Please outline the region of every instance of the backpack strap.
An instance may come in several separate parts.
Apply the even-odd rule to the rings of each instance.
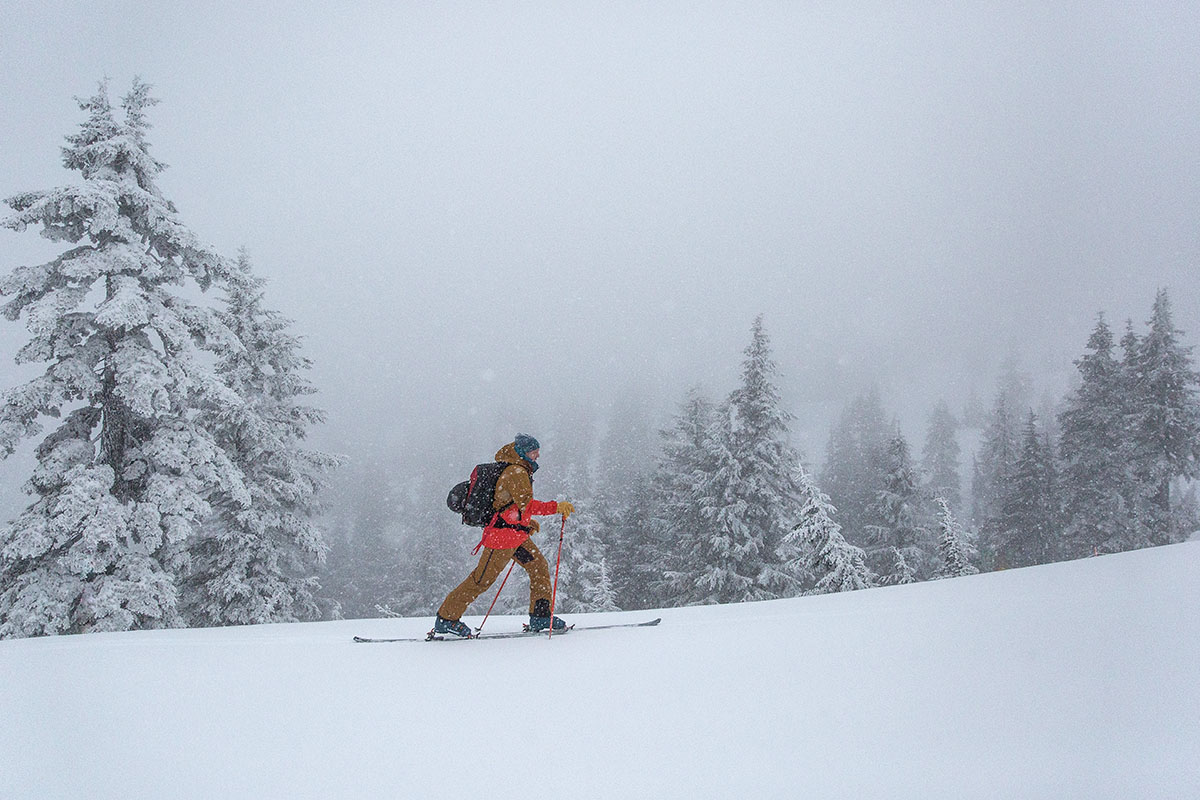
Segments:
[[[532,527],[527,525],[512,524],[503,518],[502,514],[509,508],[513,507],[516,503],[510,503],[496,512],[488,527],[519,530],[529,533],[532,531]]]

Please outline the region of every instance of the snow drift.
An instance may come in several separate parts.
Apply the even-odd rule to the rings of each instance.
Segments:
[[[574,617],[590,624],[663,615],[659,628],[580,632],[556,638],[425,644],[352,644],[351,635],[420,635],[430,619],[386,620],[89,635],[0,642],[0,798],[554,798],[701,797],[1190,798],[1200,795],[1200,680],[1200,542],[1086,560],[886,589],[759,603]],[[493,618],[487,626],[497,631],[518,627],[516,618]]]

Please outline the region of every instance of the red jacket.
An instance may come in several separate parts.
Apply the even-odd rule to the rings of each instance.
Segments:
[[[514,445],[509,443],[496,454],[496,460],[510,465],[503,472],[497,482],[494,503],[499,510],[484,529],[482,538],[476,552],[481,547],[492,549],[512,549],[518,547],[528,539],[530,534],[528,530],[534,516],[552,515],[558,512],[558,503],[554,501],[539,501],[532,498],[532,465],[516,454]],[[496,524],[502,519],[507,526]]]
[[[491,549],[510,549],[518,547],[526,541],[530,535],[528,531],[510,527],[496,527],[494,518],[492,523],[484,528],[481,546]],[[557,513],[558,502],[531,500],[523,511],[514,504],[496,515],[511,525],[529,526],[534,516],[552,515]]]

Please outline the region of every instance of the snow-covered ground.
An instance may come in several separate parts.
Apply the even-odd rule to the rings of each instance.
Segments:
[[[0,642],[0,798],[573,798],[1200,798],[1200,542],[1069,563],[896,588],[765,603],[667,610],[659,628],[582,632],[561,638],[437,644],[353,645],[351,635],[420,635],[429,619],[353,621],[299,625],[94,635]],[[643,619],[658,612],[573,617],[579,623]],[[487,626],[496,631],[518,627],[516,618],[495,618]]]

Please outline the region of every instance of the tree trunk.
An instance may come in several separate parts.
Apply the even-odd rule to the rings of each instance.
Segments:
[[[101,392],[101,442],[100,461],[113,469],[115,477],[112,493],[119,501],[124,502],[128,499],[129,491],[124,472],[128,422],[128,411],[116,393],[116,353],[119,340],[117,332],[107,331],[105,336],[108,347]],[[107,279],[106,292],[107,298],[111,300],[114,294],[113,280],[111,276]]]

